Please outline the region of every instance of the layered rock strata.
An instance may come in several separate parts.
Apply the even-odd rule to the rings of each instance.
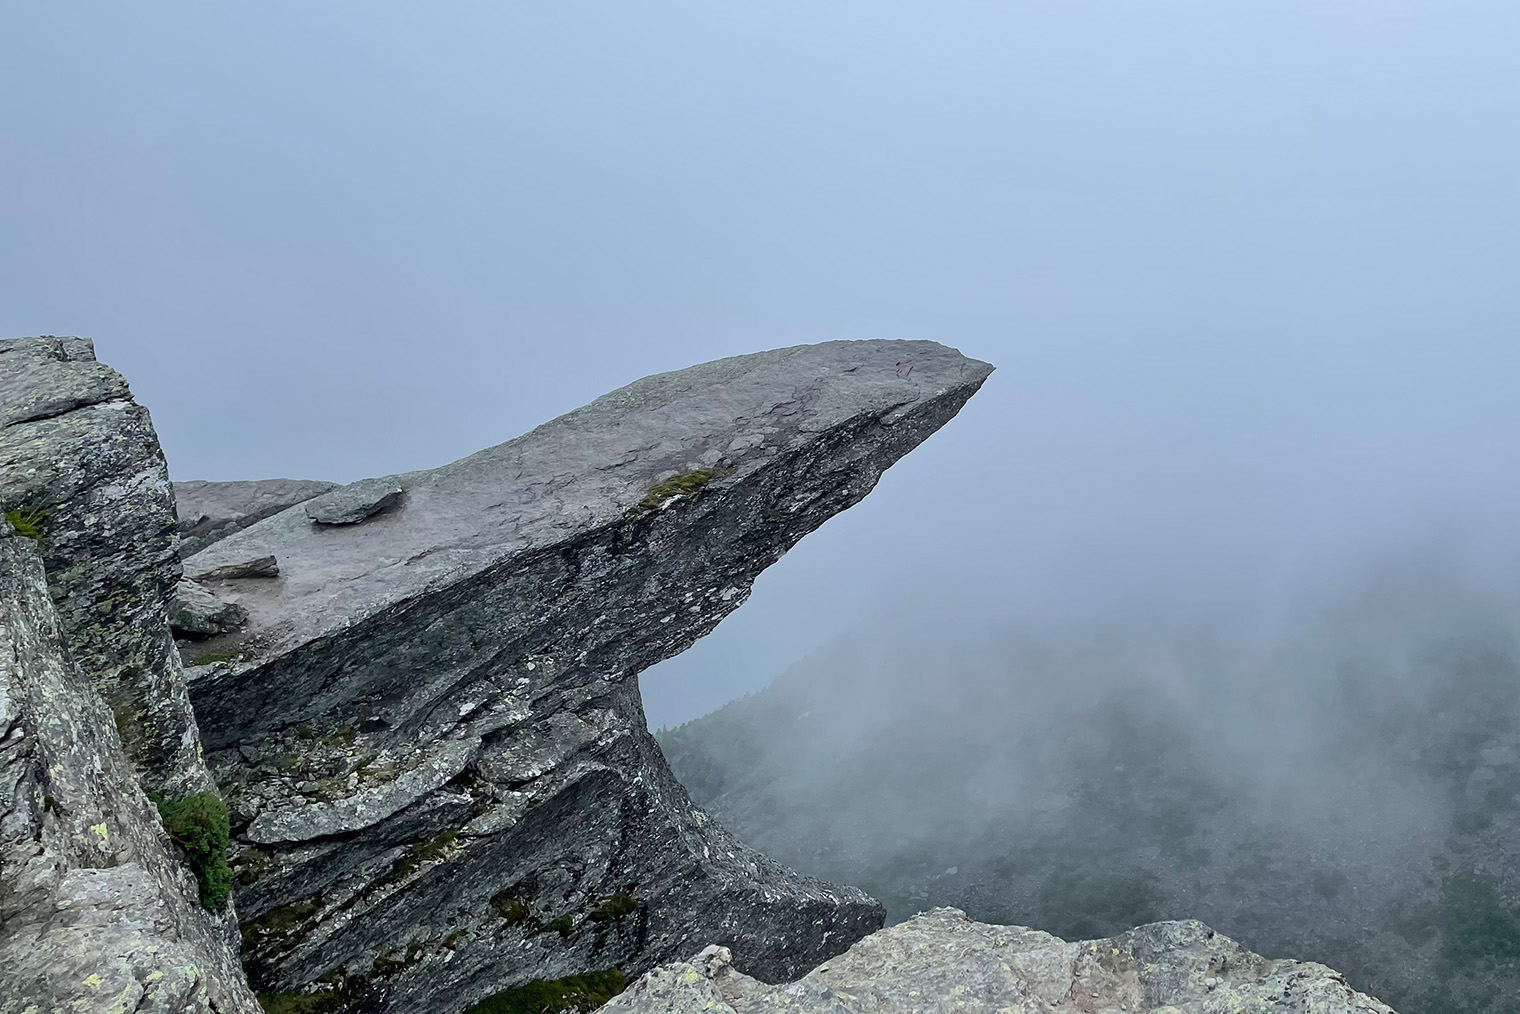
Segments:
[[[170,843],[123,750],[110,713],[90,683],[71,662],[49,592],[39,546],[0,521],[0,984],[0,1014],[66,1012],[257,1014],[261,1009],[245,983],[235,950],[227,946],[222,924],[202,909],[197,885]]]
[[[798,876],[741,844],[690,803],[646,730],[636,679],[641,670],[684,649],[745,600],[756,576],[810,531],[866,495],[887,467],[954,416],[992,369],[932,342],[835,342],[739,357],[640,380],[514,440],[437,469],[388,477],[326,494],[231,535],[187,561],[196,574],[266,555],[279,560],[277,579],[205,581],[249,614],[248,625],[205,646],[237,658],[192,671],[192,692],[212,765],[234,809],[246,960],[261,989],[329,991],[355,1009],[409,1011],[472,1001],[519,982],[617,965],[636,972],[720,940],[758,977],[791,978],[883,924],[882,908],[858,891]]]
[[[1262,958],[1196,921],[1148,924],[1113,938],[1070,943],[1035,929],[974,923],[957,909],[937,909],[876,933],[792,983],[771,986],[736,971],[726,951],[713,945],[690,960],[656,968],[600,1009],[605,1014],[905,1014],[946,1010],[976,1014],[1395,1014],[1391,1008],[1351,988],[1342,976],[1321,964]]]

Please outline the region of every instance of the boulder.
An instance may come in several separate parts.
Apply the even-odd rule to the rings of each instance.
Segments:
[[[231,632],[247,621],[247,614],[241,607],[220,598],[203,585],[188,579],[178,581],[169,616],[171,628],[177,635],[194,639],[203,638]]]
[[[439,468],[385,478],[325,495],[335,503],[405,489],[404,498],[354,524],[324,524],[321,502],[291,508],[233,534],[195,557],[200,572],[267,554],[279,558],[279,580],[208,582],[250,615],[245,628],[205,643],[228,661],[193,670],[192,692],[211,763],[234,811],[246,962],[263,990],[325,990],[357,1011],[458,1009],[508,986],[616,965],[635,973],[717,941],[760,978],[792,978],[883,924],[883,909],[862,893],[797,875],[743,845],[688,800],[647,731],[636,679],[642,670],[685,649],[744,601],[756,576],[820,523],[866,496],[885,469],[955,415],[992,369],[933,342],[865,341],[781,349],[645,378],[515,439]]]
[[[226,536],[249,525],[336,487],[335,483],[314,480],[269,479],[219,482],[199,480],[174,482],[173,487],[180,537],[180,555],[187,557]]]
[[[45,1011],[112,1011],[145,1014],[258,1014],[261,1008],[245,983],[235,950],[227,945],[224,922],[205,910],[196,878],[179,858],[126,757],[111,714],[87,678],[70,662],[48,587],[39,546],[0,521],[0,983],[0,1014],[34,1014]]]
[[[959,910],[943,907],[872,934],[791,984],[769,985],[736,971],[721,949],[711,946],[692,959],[655,968],[599,1010],[605,1014],[901,1014],[952,1010],[974,1014],[1117,1014],[1146,1011],[1173,1014],[1392,1014],[1391,1008],[1351,988],[1340,974],[1320,964],[1262,958],[1196,921],[1163,922],[1139,927],[1114,938],[1070,943],[1036,929],[975,923]]]

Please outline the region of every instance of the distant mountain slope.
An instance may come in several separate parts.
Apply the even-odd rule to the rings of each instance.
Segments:
[[[843,642],[785,674],[770,688],[659,736],[669,763],[697,800],[751,844],[803,872],[859,885],[886,903],[892,922],[933,906],[956,906],[977,920],[1033,926],[1069,938],[1109,936],[1145,922],[1198,918],[1263,954],[1323,962],[1406,1014],[1520,1013],[1520,661],[1512,611],[1417,583],[1375,591],[1265,644],[1194,634],[1046,639],[1006,637],[994,644],[899,629],[877,641]]]

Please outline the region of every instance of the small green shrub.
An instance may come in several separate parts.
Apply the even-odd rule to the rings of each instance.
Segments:
[[[184,852],[197,879],[201,902],[209,909],[218,910],[224,907],[231,891],[232,873],[227,859],[230,834],[229,812],[224,802],[213,792],[195,793],[177,800],[154,799],[164,825],[171,838]]]
[[[4,511],[4,517],[14,528],[19,535],[32,539],[41,545],[45,543],[41,529],[48,517],[47,512],[40,509],[28,509],[18,508]]]
[[[559,917],[547,925],[546,929],[558,932],[563,937],[567,937],[573,932],[574,926],[574,922],[573,918],[570,914],[566,914]]]
[[[571,1010],[589,1013],[626,989],[626,978],[617,968],[551,980],[535,979],[521,986],[499,992],[468,1008],[463,1014],[558,1014]]]
[[[589,913],[589,918],[600,923],[615,922],[634,912],[637,908],[638,902],[631,894],[619,892],[615,894],[606,902]]]
[[[191,661],[192,666],[201,666],[221,662],[230,661],[238,657],[238,651],[234,649],[222,649],[204,653],[194,657]]]
[[[697,469],[691,472],[670,477],[653,486],[635,509],[635,513],[643,513],[657,509],[669,500],[678,496],[688,495],[701,489],[715,477],[709,469]]]
[[[259,994],[258,999],[266,1014],[324,1014],[341,1010],[343,1002],[338,994],[326,991],[306,994],[289,993]]]

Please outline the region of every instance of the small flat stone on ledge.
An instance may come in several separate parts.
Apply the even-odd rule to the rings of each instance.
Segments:
[[[369,479],[359,481],[318,496],[307,503],[306,514],[314,522],[321,525],[346,525],[357,524],[398,504],[403,496],[403,488],[394,479]]]
[[[255,578],[273,578],[279,575],[278,563],[274,555],[265,555],[251,558],[245,561],[219,566],[199,572],[188,572],[193,569],[187,566],[187,576],[197,581]]]

